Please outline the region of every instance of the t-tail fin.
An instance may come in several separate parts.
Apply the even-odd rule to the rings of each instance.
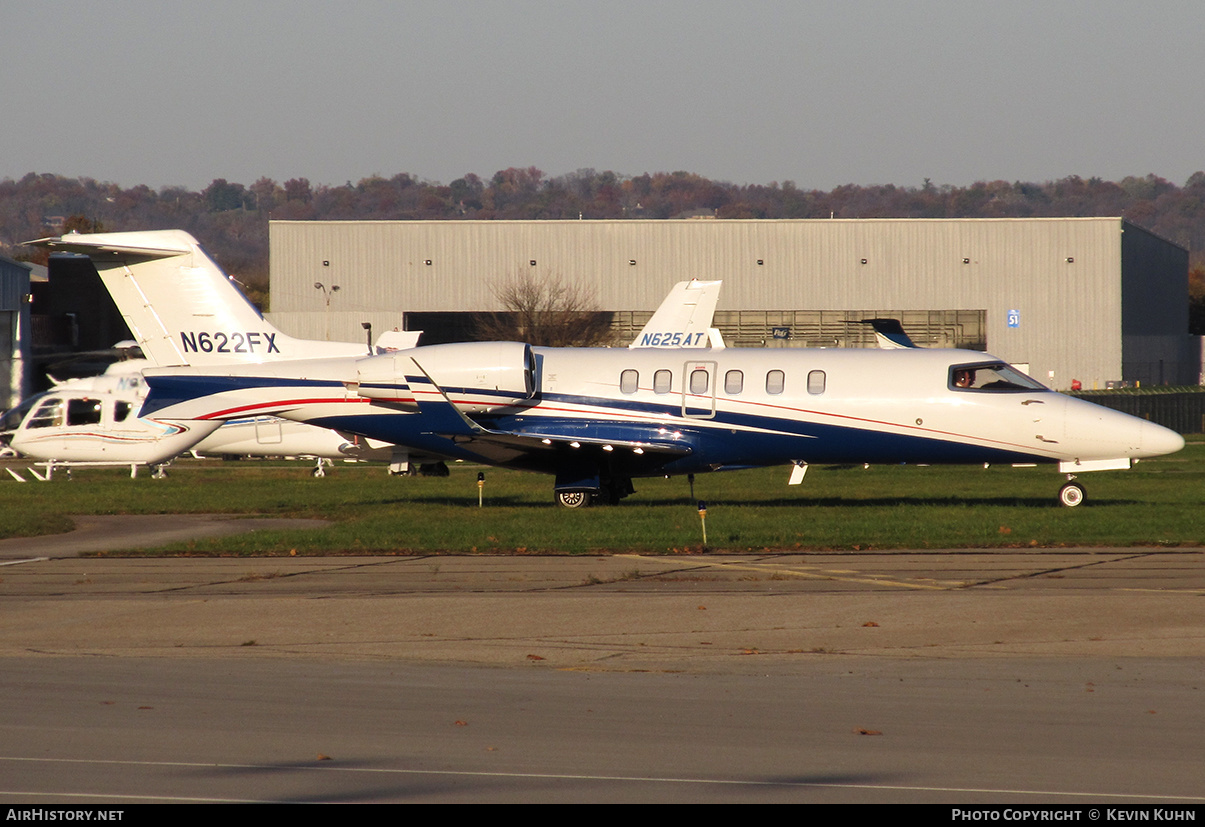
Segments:
[[[29,242],[55,251],[88,255],[147,359],[160,366],[256,363],[277,360],[368,355],[366,344],[301,340],[284,335],[267,321],[191,235],[181,230],[156,231],[66,235]]]
[[[868,324],[872,326],[875,334],[878,347],[882,349],[906,349],[919,347],[910,338],[904,330],[900,321],[893,318],[860,319],[860,324]]]
[[[695,279],[688,282],[680,282],[676,284],[631,344],[629,348],[687,348],[724,347],[718,332],[710,327],[718,300],[722,281],[702,281]]]

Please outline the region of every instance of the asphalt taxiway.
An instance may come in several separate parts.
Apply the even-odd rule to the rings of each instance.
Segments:
[[[0,682],[0,799],[7,803],[173,801],[904,801],[1201,806],[1205,720],[1205,551],[1198,549],[1029,549],[740,555],[454,556],[203,559],[98,558],[25,553],[14,544],[0,549]]]
[[[552,667],[726,671],[785,669],[816,655],[843,654],[938,657],[1053,656],[1205,657],[1205,550],[1142,548],[1018,549],[824,553],[568,556],[429,555],[386,557],[189,558],[80,557],[78,552],[158,543],[204,532],[246,531],[274,523],[201,515],[184,517],[91,517],[72,534],[0,542],[0,656],[32,653],[191,656],[254,652],[261,657],[400,658],[411,661],[506,666],[539,659]]]

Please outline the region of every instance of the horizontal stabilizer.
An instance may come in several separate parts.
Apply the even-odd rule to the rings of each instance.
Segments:
[[[85,234],[72,233],[59,237],[48,237],[25,243],[30,246],[46,247],[53,252],[66,252],[99,257],[103,256],[154,259],[190,254],[192,250],[190,243],[191,237],[184,234],[178,235],[172,231],[156,231],[152,233]]]

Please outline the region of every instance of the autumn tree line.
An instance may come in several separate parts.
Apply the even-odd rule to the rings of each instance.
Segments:
[[[41,173],[0,181],[0,252],[14,259],[38,261],[44,250],[20,247],[20,242],[76,229],[82,232],[180,228],[194,234],[226,269],[258,293],[266,292],[268,268],[268,220],[491,220],[661,219],[702,215],[734,219],[817,218],[944,218],[1120,216],[1189,250],[1193,332],[1205,334],[1205,172],[1195,172],[1182,187],[1154,175],[1112,181],[1074,176],[1042,183],[991,181],[960,187],[923,182],[920,186],[844,185],[828,191],[800,189],[793,181],[737,185],[682,171],[631,176],[585,169],[551,178],[535,167],[502,169],[487,180],[471,173],[446,185],[401,173],[388,178],[374,176],[340,186],[314,185],[302,177],[280,183],[265,177],[247,186],[218,178],[198,193],[183,187],[151,188],[142,184],[125,189],[113,183]]]

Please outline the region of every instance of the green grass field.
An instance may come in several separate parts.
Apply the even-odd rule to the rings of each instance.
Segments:
[[[574,553],[698,551],[704,545],[696,500],[707,502],[707,548],[732,552],[816,549],[970,548],[1079,545],[1094,546],[1197,546],[1205,544],[1205,443],[1198,437],[1177,455],[1141,462],[1132,470],[1081,475],[1089,500],[1076,510],[1058,507],[1054,496],[1063,479],[1053,468],[812,466],[802,486],[787,487],[788,467],[697,476],[693,500],[686,478],[636,480],[637,493],[618,506],[566,511],[552,504],[550,477],[485,468],[484,508],[477,506],[476,467],[453,466],[449,478],[390,478],[381,466],[338,464],[325,479],[310,478],[307,463],[185,462],[174,465],[167,480],[129,479],[126,471],[77,469],[69,480],[60,470],[52,482],[19,484],[6,477],[0,482],[0,538],[68,531],[72,514],[230,513],[328,518],[334,524],[319,530],[263,532],[172,547],[173,553],[239,555],[441,552]]]

